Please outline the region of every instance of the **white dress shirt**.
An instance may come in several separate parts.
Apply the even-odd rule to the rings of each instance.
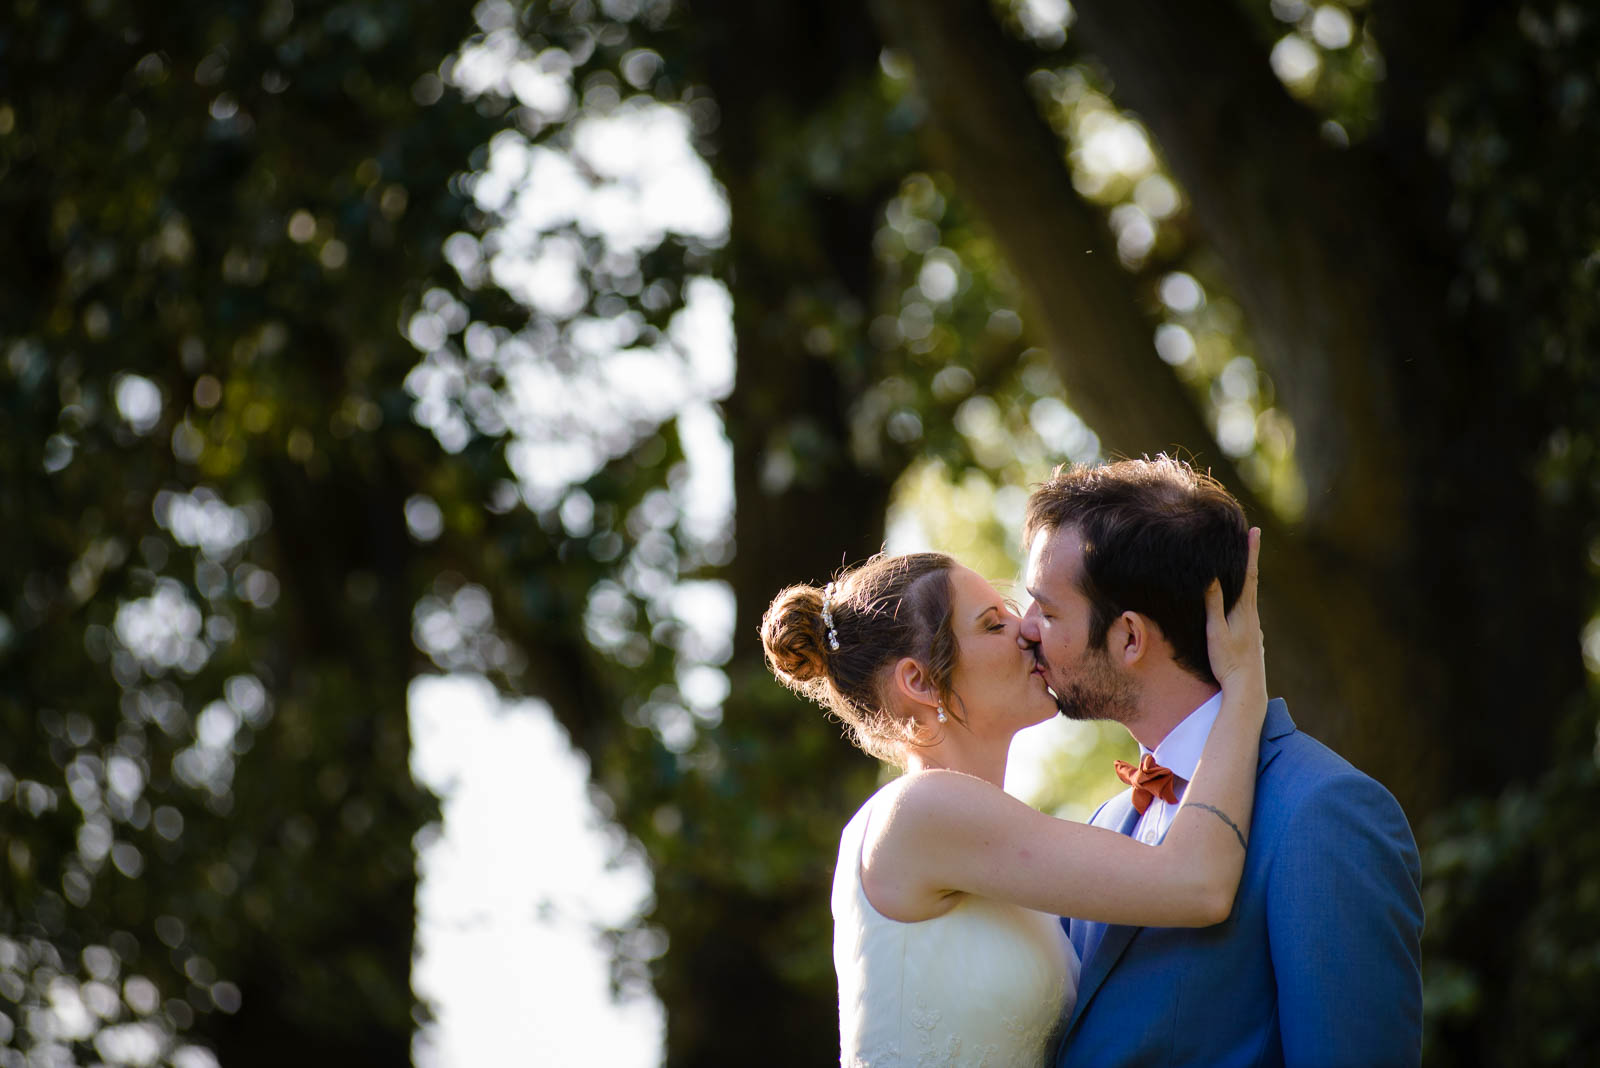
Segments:
[[[1205,744],[1223,703],[1220,690],[1196,709],[1170,731],[1153,752],[1156,763],[1169,769],[1186,782],[1176,786],[1177,799],[1181,802],[1187,781],[1193,778]],[[1170,827],[1178,807],[1155,797],[1134,827],[1133,838],[1152,845],[1160,842]],[[1152,752],[1140,745],[1140,758]]]

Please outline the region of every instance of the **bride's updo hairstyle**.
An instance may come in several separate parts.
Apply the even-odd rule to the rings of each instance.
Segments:
[[[838,576],[830,592],[812,585],[794,585],[779,592],[763,616],[761,634],[768,667],[782,684],[819,704],[842,720],[853,743],[876,758],[903,766],[905,747],[926,744],[912,719],[891,716],[885,699],[892,666],[905,656],[921,661],[946,705],[954,705],[948,692],[957,649],[951,622],[951,557],[936,552],[894,556],[878,555]],[[947,714],[960,719],[955,706]]]

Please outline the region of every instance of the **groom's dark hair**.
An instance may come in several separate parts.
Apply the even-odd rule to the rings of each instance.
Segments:
[[[1176,662],[1196,677],[1215,683],[1207,652],[1204,594],[1213,577],[1221,579],[1225,605],[1230,609],[1242,590],[1248,553],[1248,525],[1240,503],[1213,477],[1162,454],[1153,459],[1126,460],[1100,465],[1062,465],[1028,497],[1023,540],[1030,547],[1037,533],[1075,529],[1084,547],[1079,587],[1091,604],[1089,646],[1103,650],[1111,624],[1122,611],[1136,611],[1154,622],[1173,647]]]

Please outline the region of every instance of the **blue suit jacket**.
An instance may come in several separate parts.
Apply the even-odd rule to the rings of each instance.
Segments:
[[[1422,1008],[1420,938],[1423,921],[1418,854],[1404,814],[1390,792],[1314,739],[1297,731],[1282,700],[1271,701],[1265,719],[1246,864],[1232,914],[1223,924],[1197,929],[1113,926],[1077,920],[1064,921],[1083,962],[1078,999],[1056,1060],[1057,1068],[1145,1065],[1264,1066],[1382,1066],[1419,1064]],[[1130,834],[1137,819],[1129,791],[1105,803],[1090,822]]]

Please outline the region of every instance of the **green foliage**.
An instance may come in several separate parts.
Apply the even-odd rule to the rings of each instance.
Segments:
[[[1297,0],[1275,0],[1269,5],[1248,5],[1261,27],[1262,40],[1270,46],[1273,67],[1293,95],[1326,119],[1321,133],[1332,142],[1346,144],[1366,138],[1383,120],[1379,89],[1385,72],[1381,35],[1381,18],[1375,18],[1368,0],[1315,4]]]
[[[467,212],[451,178],[498,124],[441,90],[439,61],[465,30],[461,9],[448,5],[281,2],[200,12],[119,4],[15,5],[0,38],[0,214],[9,242],[0,295],[0,483],[0,732],[0,1026],[4,1061],[172,1056],[187,1042],[213,1047],[225,1064],[402,1061],[416,1017],[409,981],[414,835],[437,809],[409,777],[405,685],[420,663],[410,640],[412,605],[477,525],[502,460],[485,449],[449,456],[411,422],[406,377],[417,357],[394,326],[445,268],[439,246]],[[406,526],[434,506],[443,520]]]
[[[1592,146],[1600,142],[1600,124],[1588,102],[1599,88],[1593,74],[1600,51],[1600,27],[1569,5],[1536,2],[1511,11],[1463,63],[1432,121],[1429,146],[1446,162],[1452,181],[1452,217],[1462,244],[1461,270],[1451,296],[1464,317],[1509,323],[1501,384],[1539,414],[1527,430],[1508,425],[1491,430],[1509,438],[1530,430],[1537,435],[1537,476],[1549,508],[1574,526],[1575,541],[1588,547],[1587,604],[1595,612],[1600,493],[1600,365],[1594,357],[1600,334],[1593,298],[1600,230]],[[1436,1064],[1568,1064],[1581,1062],[1598,1037],[1591,1007],[1600,996],[1600,838],[1590,817],[1600,796],[1594,729],[1600,712],[1592,698],[1573,702],[1555,759],[1544,773],[1498,797],[1473,800],[1441,816],[1425,836],[1429,1034],[1429,1061]]]
[[[1273,380],[1257,366],[1254,343],[1241,308],[1230,292],[1214,253],[1193,232],[1186,195],[1160,156],[1160,149],[1137,116],[1120,109],[1104,74],[1082,56],[1069,65],[1033,71],[1028,80],[1048,121],[1066,146],[1075,191],[1104,211],[1121,266],[1134,276],[1140,301],[1151,319],[1157,353],[1189,388],[1213,430],[1219,453],[1194,457],[1204,466],[1224,457],[1238,462],[1241,476],[1281,520],[1293,521],[1303,517],[1306,490],[1296,461],[1294,427],[1286,411],[1277,406]],[[1176,450],[1205,450],[1206,442],[1172,443]],[[1057,445],[1056,455],[1082,461],[1077,451]]]
[[[1542,417],[1538,479],[1551,503],[1568,514],[1581,515],[1586,540],[1600,538],[1595,515],[1600,496],[1600,359],[1600,315],[1591,296],[1600,273],[1600,182],[1588,154],[1573,148],[1593,146],[1600,135],[1600,120],[1590,103],[1600,88],[1593,72],[1600,57],[1600,25],[1568,4],[1535,2],[1503,15],[1495,38],[1482,44],[1444,95],[1430,131],[1430,147],[1443,159],[1452,179],[1452,219],[1462,239],[1461,269],[1450,297],[1463,315],[1509,322],[1508,359],[1501,371],[1504,388],[1533,399]]]
[[[1021,491],[1057,461],[1100,452],[1029,327],[996,237],[924,154],[924,101],[859,4],[675,6],[661,2],[301,3],[164,13],[112,2],[56,7],[25,0],[0,31],[0,220],[10,241],[0,296],[0,997],[0,1066],[21,1056],[119,1060],[118,1027],[144,1023],[169,1061],[187,1043],[211,1046],[225,1064],[401,1061],[421,1008],[408,989],[414,837],[437,813],[407,773],[405,686],[419,670],[467,670],[545,700],[593,763],[597,802],[651,858],[656,898],[638,925],[610,933],[620,987],[654,985],[670,1012],[669,1060],[702,1063],[757,1047],[812,1061],[832,1054],[826,891],[838,827],[880,772],[766,676],[752,635],[766,596],[877,550],[889,515],[1004,581],[1016,572]],[[1409,175],[1453,201],[1437,255],[1459,265],[1453,311],[1468,331],[1505,341],[1501,383],[1514,426],[1459,416],[1449,434],[1501,433],[1511,455],[1535,440],[1551,538],[1600,570],[1595,173],[1595,24],[1564,4],[1533,3],[1483,33],[1436,95]],[[1563,1064],[1591,1037],[1579,1021],[1595,990],[1595,838],[1581,825],[1596,792],[1591,705],[1573,713],[1573,757],[1533,784],[1447,812],[1428,832],[1430,1058],[1471,1064],[1476,1045]],[[1002,7],[1040,69],[1026,73],[1082,195],[1101,209],[1157,343],[1263,497],[1290,519],[1303,505],[1292,426],[1253,361],[1249,327],[1144,126],[1119,108],[1115,84],[1017,4]],[[1382,5],[1252,4],[1263,55],[1288,32],[1319,61],[1290,88],[1360,150],[1382,137]],[[730,211],[653,232],[540,209],[538,177],[617,204],[632,188],[595,139],[661,121],[689,133]],[[1089,727],[1061,755],[1044,806],[1078,815],[1115,787],[1104,769],[1126,739]],[[698,314],[718,322],[729,297],[740,371],[714,365]],[[89,1024],[51,1035],[43,1007],[82,1001]],[[704,488],[733,480],[733,511]]]
[[[1594,831],[1592,815],[1600,801],[1600,773],[1594,741],[1595,706],[1578,706],[1568,724],[1569,753],[1527,786],[1516,787],[1497,798],[1472,800],[1434,820],[1424,837],[1425,938],[1426,1048],[1430,1065],[1566,1065],[1581,1062],[1600,1036],[1591,1008],[1600,996],[1600,835]]]

